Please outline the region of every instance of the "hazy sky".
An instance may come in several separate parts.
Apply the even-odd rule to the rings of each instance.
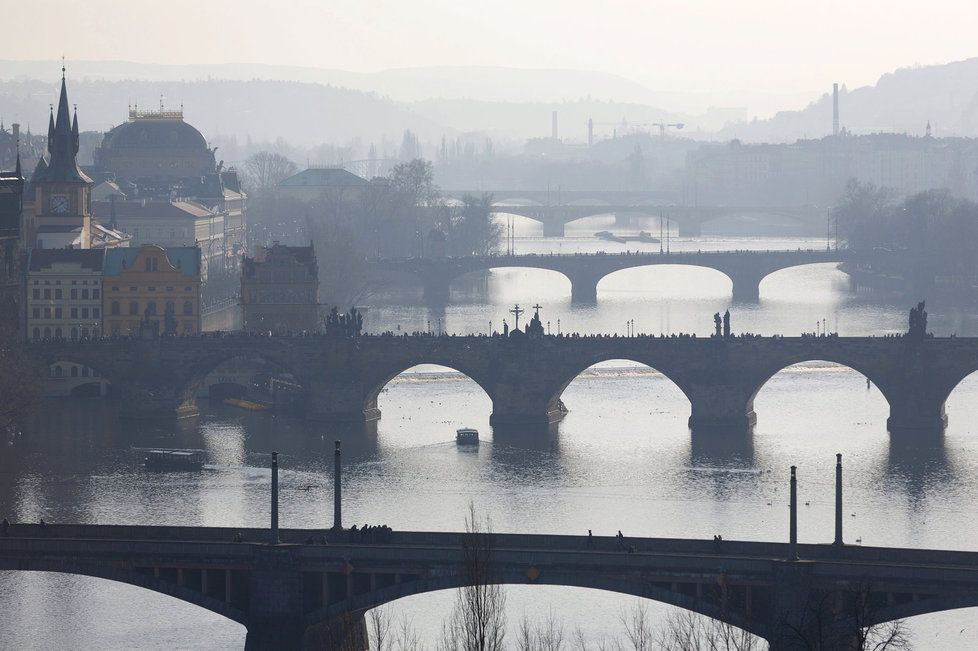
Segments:
[[[874,82],[880,74],[902,66],[946,62],[978,55],[978,4],[973,0],[591,0],[171,0],[156,2],[109,0],[0,0],[0,10],[7,24],[17,25],[0,39],[0,58],[31,59],[111,59],[164,63],[254,62],[303,65],[367,72],[386,68],[434,65],[487,65],[592,69],[621,74],[662,90],[720,90],[795,91],[824,89],[837,79],[852,87]]]

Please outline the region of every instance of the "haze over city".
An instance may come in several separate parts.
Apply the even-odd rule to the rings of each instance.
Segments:
[[[3,2],[5,38],[0,41],[0,649],[204,649],[380,651],[717,651],[970,651],[978,647],[978,524],[978,79],[978,8],[964,2],[709,0],[605,3],[255,0],[154,2]]]

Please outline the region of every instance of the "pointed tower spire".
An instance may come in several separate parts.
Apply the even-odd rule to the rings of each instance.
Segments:
[[[50,105],[50,110],[48,132],[48,152],[51,153],[53,149],[54,138],[55,130],[55,126],[53,109],[53,105]]]
[[[74,109],[71,132],[72,134],[72,146],[74,155],[77,155],[79,148],[79,132],[77,116],[77,105],[74,105]]]

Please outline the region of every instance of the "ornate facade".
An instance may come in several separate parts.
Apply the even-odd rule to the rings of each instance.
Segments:
[[[245,257],[242,266],[241,295],[244,329],[253,332],[296,333],[304,331],[312,332],[319,330],[318,277],[318,265],[313,247],[291,247],[276,243],[269,247],[260,247],[254,258]]]
[[[154,245],[144,245],[138,248],[119,248],[106,251],[103,275],[103,307],[104,333],[115,336],[123,336],[149,332],[153,334],[190,335],[199,333],[201,324],[200,300],[201,278],[201,253],[198,247],[172,247],[167,249]]]

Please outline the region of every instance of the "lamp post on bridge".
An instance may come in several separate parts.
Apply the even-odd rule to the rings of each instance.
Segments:
[[[341,440],[335,440],[334,463],[334,517],[333,530],[342,530],[341,486]]]
[[[842,514],[843,508],[842,485],[842,453],[836,453],[837,462],[835,473],[836,492],[835,499],[835,535],[833,544],[838,547],[843,547],[843,519]]]
[[[278,476],[278,467],[277,452],[273,451],[271,454],[271,501],[270,544],[279,544],[278,499],[279,495]]]
[[[789,560],[798,560],[797,545],[797,489],[796,466],[791,466],[790,471],[790,498],[789,507],[790,511],[789,518]]]

